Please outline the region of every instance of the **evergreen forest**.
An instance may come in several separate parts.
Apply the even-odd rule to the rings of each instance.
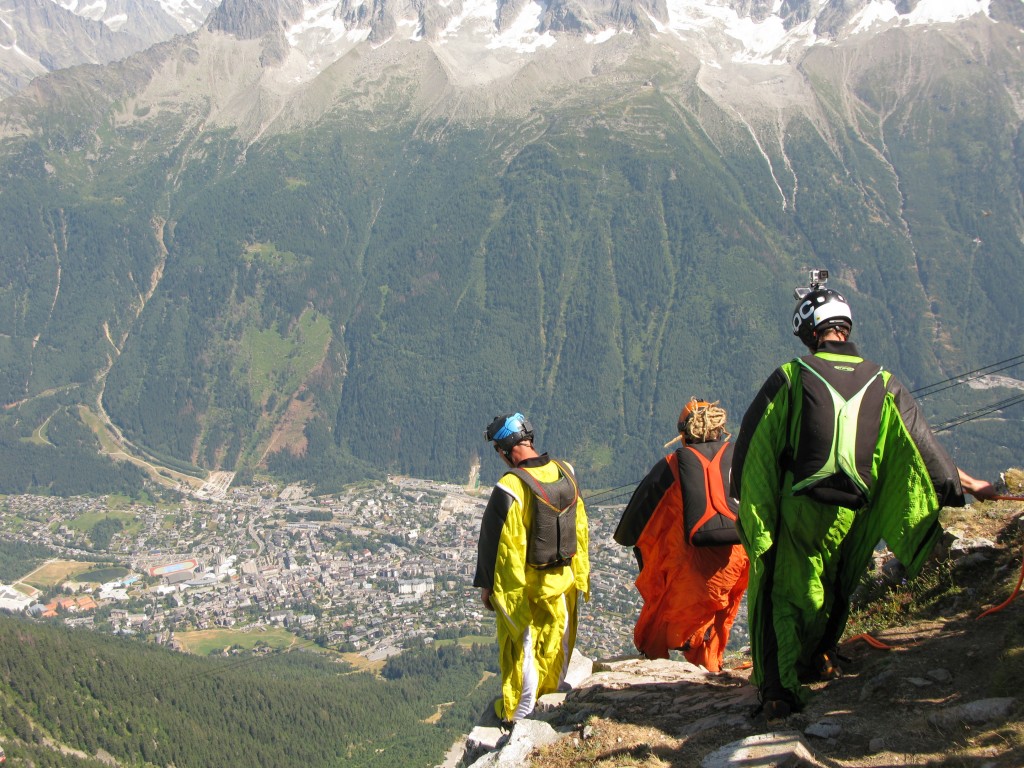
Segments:
[[[469,730],[497,694],[494,647],[450,644],[410,651],[392,659],[378,677],[317,653],[299,651],[261,657],[197,658],[138,641],[52,624],[31,623],[0,614],[0,742],[12,764],[96,768],[114,759],[119,766],[189,766],[193,768],[253,765],[314,768],[318,766],[435,766],[454,741]]]

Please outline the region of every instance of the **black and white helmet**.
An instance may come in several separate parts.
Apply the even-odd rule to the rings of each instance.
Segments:
[[[845,298],[835,290],[819,287],[799,297],[793,316],[793,333],[807,346],[811,348],[815,346],[814,333],[838,326],[852,327],[852,315],[850,307]]]

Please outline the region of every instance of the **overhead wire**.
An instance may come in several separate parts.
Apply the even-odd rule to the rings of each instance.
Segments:
[[[937,434],[954,428],[961,425],[998,411],[1003,410],[1017,404],[1024,402],[1024,394],[1019,394],[982,407],[950,419],[935,426],[932,431]]]
[[[910,391],[919,400],[949,389],[1019,365],[1024,363],[1024,354],[999,361],[931,384],[925,385]]]
[[[592,502],[596,501],[602,497],[608,496],[624,489],[635,487],[638,483],[637,482],[629,483],[593,493],[584,497],[584,502]],[[615,497],[616,498],[625,494],[622,493],[618,493]]]
[[[949,389],[1024,364],[1024,354],[1020,354],[911,390],[916,399],[920,400]],[[1003,410],[1024,401],[1024,395],[1011,397],[950,419],[932,428],[934,433],[944,432],[999,410]],[[596,492],[583,497],[585,502],[606,504],[630,494],[639,483],[638,481]],[[620,493],[624,489],[631,489]]]

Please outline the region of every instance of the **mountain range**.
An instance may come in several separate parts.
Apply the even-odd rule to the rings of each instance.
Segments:
[[[52,71],[86,63],[103,64],[123,59],[156,43],[193,31],[199,27],[215,4],[212,0],[119,0],[84,3],[77,0],[61,3],[51,0],[3,0],[0,4],[0,99],[18,91],[35,77]]]
[[[111,63],[71,66],[34,78],[0,103],[0,324],[0,490],[74,490],[100,482],[134,482],[93,468],[97,449],[196,477],[215,469],[307,481],[323,488],[383,471],[459,480],[486,454],[481,431],[496,413],[522,409],[536,423],[539,446],[572,459],[587,488],[637,481],[675,431],[676,415],[690,395],[722,400],[735,426],[757,388],[778,363],[801,352],[791,333],[792,292],[811,267],[826,267],[855,310],[855,340],[913,389],[1020,356],[1023,215],[1021,135],[1024,73],[1022,0],[734,0],[491,2],[224,0],[196,27]],[[968,471],[992,473],[1012,464],[1024,441],[1020,412],[999,408],[941,436]],[[922,401],[933,423],[1011,398],[1024,386],[1011,369]],[[89,475],[68,483],[65,467],[89,456]],[[484,477],[497,473],[496,461],[483,459]]]

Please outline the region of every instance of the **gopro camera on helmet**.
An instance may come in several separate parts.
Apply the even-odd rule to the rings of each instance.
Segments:
[[[838,292],[827,287],[828,269],[811,269],[809,277],[809,287],[799,287],[794,292],[797,303],[793,316],[793,332],[810,349],[817,349],[817,333],[831,328],[845,326],[848,334],[852,328],[852,314],[846,299]]]
[[[820,289],[827,283],[829,274],[827,269],[811,269],[809,272],[809,287],[797,287],[794,291],[794,298],[801,301],[813,291]]]

